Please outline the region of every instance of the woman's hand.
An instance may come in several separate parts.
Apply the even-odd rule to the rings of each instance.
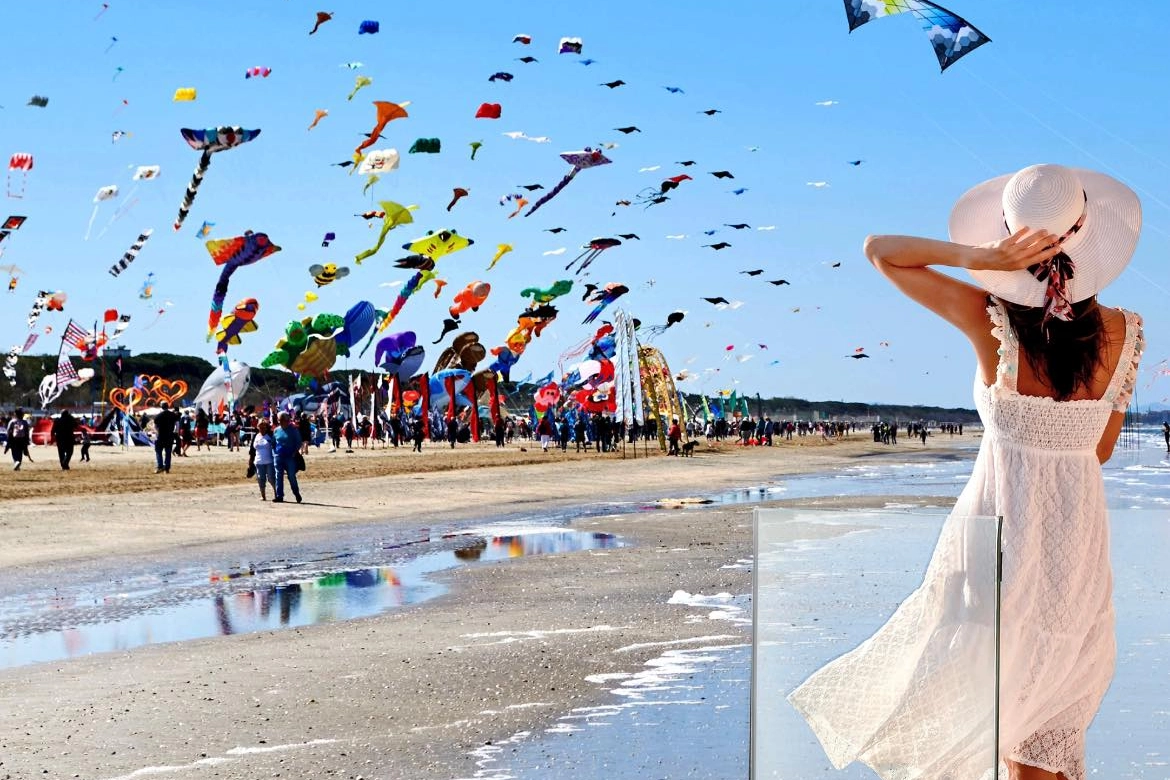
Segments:
[[[1033,231],[1026,227],[1003,239],[976,247],[968,257],[966,267],[970,270],[1011,271],[1024,269],[1049,259],[1061,251],[1060,244],[1056,237],[1044,230]]]

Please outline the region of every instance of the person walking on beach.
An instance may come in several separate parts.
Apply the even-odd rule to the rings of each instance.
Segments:
[[[156,467],[155,473],[169,473],[175,437],[175,433],[178,416],[170,408],[169,402],[163,400],[160,404],[161,410],[154,420],[156,431],[155,445]]]
[[[411,421],[411,425],[413,445],[412,451],[421,453],[425,435],[423,420],[420,418]]]
[[[986,605],[994,603],[994,544],[986,556],[978,555],[978,525],[967,518],[1003,517],[1002,640],[999,661],[1002,702],[999,748],[1013,780],[1083,780],[1086,775],[1085,734],[1113,677],[1116,648],[1106,505],[1101,465],[1111,457],[1131,399],[1143,346],[1142,321],[1138,314],[1098,304],[1097,294],[1123,271],[1137,244],[1142,219],[1139,199],[1128,187],[1103,173],[1040,164],[981,184],[961,196],[950,217],[951,242],[897,236],[870,236],[864,245],[867,258],[900,291],[958,328],[972,342],[978,365],[973,394],[985,431],[971,477],[944,525],[924,581],[874,636],[815,673],[788,698],[810,723],[837,768],[859,759],[889,777],[986,778],[994,715],[992,697],[976,693],[995,690]],[[929,268],[934,265],[968,269],[979,285],[974,286]]]
[[[60,465],[62,470],[69,470],[69,465],[74,452],[75,442],[75,433],[77,429],[77,422],[68,409],[64,409],[53,423],[52,432],[58,452]]]
[[[1165,440],[1168,453],[1170,453],[1170,422],[1163,422],[1163,432]]]
[[[257,425],[257,431],[250,448],[250,452],[262,501],[266,499],[266,485],[271,484],[276,496],[275,450],[276,443],[273,436],[270,423],[265,419],[261,419]]]
[[[667,437],[669,444],[668,455],[677,456],[680,454],[681,429],[677,418],[673,418],[672,423],[668,431]]]
[[[7,436],[6,440],[5,451],[10,452],[14,463],[13,471],[19,471],[25,458],[33,462],[28,450],[31,433],[31,427],[29,422],[25,417],[23,409],[17,408],[7,426],[6,431]]]
[[[83,462],[90,462],[90,457],[91,437],[88,427],[81,427],[81,448],[79,461]]]
[[[551,419],[551,413],[546,411],[537,422],[536,433],[540,441],[542,450],[547,453],[549,445],[553,435],[553,425]]]
[[[301,444],[298,427],[293,423],[289,412],[281,412],[278,417],[279,426],[274,435],[274,456],[275,470],[274,503],[284,502],[284,485],[286,476],[290,488],[297,503],[303,502],[296,476],[297,470],[297,460]]]

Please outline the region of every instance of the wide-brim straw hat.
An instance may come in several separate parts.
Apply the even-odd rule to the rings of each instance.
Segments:
[[[1074,262],[1074,274],[1068,282],[1068,301],[1074,303],[1090,298],[1112,282],[1128,264],[1138,242],[1142,220],[1140,200],[1128,186],[1109,176],[1098,172],[1043,163],[984,182],[967,191],[954,206],[948,223],[951,241],[967,245],[978,245],[1000,240],[1022,228],[1043,229],[1058,237],[1067,235],[1061,248]],[[1009,271],[971,270],[972,277],[992,295],[1013,303],[1036,307],[1044,304],[1047,285],[1027,270]],[[1082,226],[1069,234],[1079,221]]]

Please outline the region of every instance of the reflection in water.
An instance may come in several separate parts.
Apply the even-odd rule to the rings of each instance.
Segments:
[[[212,572],[209,584],[190,593],[162,588],[109,595],[94,599],[95,606],[83,608],[82,600],[62,598],[53,604],[18,596],[0,603],[0,668],[136,647],[142,645],[311,625],[371,616],[401,606],[415,604],[440,594],[443,589],[426,578],[428,574],[475,562],[499,561],[530,555],[619,547],[619,538],[610,534],[533,529],[528,532],[497,536],[468,536],[459,549],[424,554],[394,565],[311,573],[303,565],[300,572],[288,565],[245,565],[226,573]],[[328,553],[326,561],[355,557],[354,553]],[[93,589],[93,583],[77,585],[78,590]],[[243,589],[243,578],[250,578],[253,586]]]

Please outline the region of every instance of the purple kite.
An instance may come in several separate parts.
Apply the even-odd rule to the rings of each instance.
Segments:
[[[603,155],[601,151],[587,147],[583,150],[561,153],[561,159],[573,166],[572,170],[554,187],[543,197],[539,200],[525,213],[525,217],[531,216],[535,211],[562,191],[577,174],[581,170],[611,163],[612,161]]]

